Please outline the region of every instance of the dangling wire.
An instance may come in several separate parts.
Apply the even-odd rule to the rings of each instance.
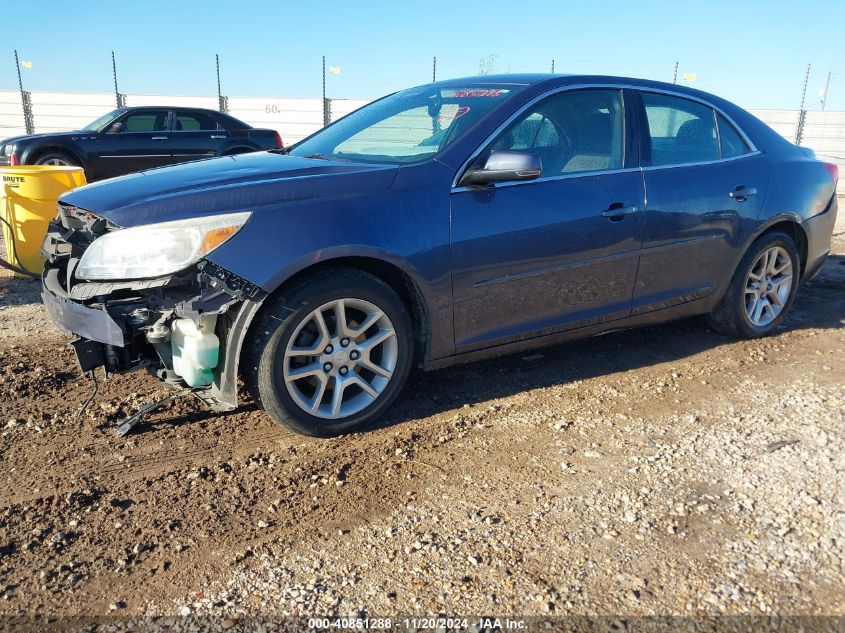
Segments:
[[[77,414],[76,419],[77,423],[81,421],[82,416],[96,396],[98,391],[98,381],[96,375],[95,370],[91,370],[90,375],[93,382],[93,391],[83,404]]]

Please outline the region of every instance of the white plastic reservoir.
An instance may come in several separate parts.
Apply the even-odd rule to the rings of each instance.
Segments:
[[[200,327],[197,327],[192,319],[182,318],[174,320],[172,326],[171,345],[173,360],[173,368],[176,374],[183,378],[188,385],[192,387],[211,385],[213,378],[213,369],[217,366],[219,358],[219,340],[214,332],[216,321],[216,315],[200,317]]]

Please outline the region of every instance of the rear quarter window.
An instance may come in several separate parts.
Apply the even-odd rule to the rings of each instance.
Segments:
[[[732,158],[744,155],[750,152],[750,150],[745,142],[735,128],[720,114],[717,116],[719,133],[721,153],[721,158]]]

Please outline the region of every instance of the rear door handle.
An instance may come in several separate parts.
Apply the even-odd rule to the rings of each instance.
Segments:
[[[741,202],[745,201],[749,197],[757,195],[757,189],[753,187],[748,187],[742,185],[735,187],[735,189],[729,193],[730,197],[735,199],[737,202]]]
[[[601,216],[607,218],[611,221],[622,221],[627,215],[635,213],[639,210],[637,206],[630,206],[626,207],[619,203],[614,203],[606,210],[601,213]]]
[[[166,136],[155,136],[150,138],[152,139],[150,140],[166,140],[169,138]]]

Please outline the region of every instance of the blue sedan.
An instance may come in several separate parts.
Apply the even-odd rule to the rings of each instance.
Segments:
[[[382,416],[400,392],[413,365],[428,369],[622,329],[706,313],[715,330],[744,339],[771,334],[782,325],[801,282],[813,277],[827,256],[836,215],[836,169],[786,141],[755,117],[721,98],[683,87],[649,81],[604,76],[504,75],[449,80],[400,91],[367,105],[290,148],[151,170],[83,187],[64,196],[44,244],[43,300],[59,328],[79,336],[73,344],[84,372],[104,367],[107,374],[144,368],[218,411],[236,408],[241,377],[261,407],[278,423],[308,435],[327,436],[358,430]]]

